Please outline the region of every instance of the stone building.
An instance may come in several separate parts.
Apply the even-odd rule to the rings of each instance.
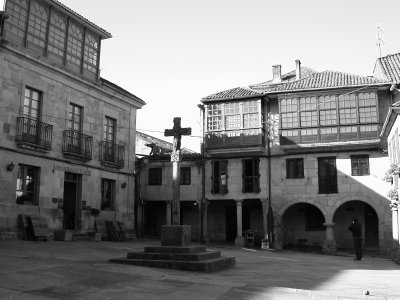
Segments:
[[[388,162],[385,139],[380,138],[379,132],[392,101],[391,84],[387,78],[370,76],[366,77],[331,71],[318,72],[304,67],[297,59],[295,70],[282,75],[280,64],[273,67],[273,79],[259,84],[222,91],[202,98],[202,106],[204,131],[205,177],[205,217],[208,239],[234,241],[238,246],[244,243],[243,232],[250,230],[260,239],[278,249],[289,245],[322,247],[324,251],[330,252],[342,249],[352,248],[352,238],[348,228],[354,216],[358,217],[363,226],[364,247],[388,256],[391,246],[391,216],[389,202],[386,196],[387,184],[382,178]]]
[[[400,82],[400,53],[389,55],[378,59],[375,68],[375,73],[382,78],[385,78],[389,80],[393,83],[391,90],[393,97],[393,104],[387,114],[385,122],[382,128],[381,134],[382,138],[386,138],[388,143],[388,153],[391,166],[386,173],[386,178],[391,184],[388,194],[390,201],[390,205],[392,213],[392,235],[393,239],[392,250],[392,257],[395,261],[400,262],[400,230],[399,195],[400,151],[399,137],[400,127],[400,118],[398,117],[400,113],[400,92],[399,88]]]
[[[111,38],[111,34],[86,19],[58,1],[50,0],[6,0],[4,11],[0,11],[0,163],[0,230],[5,235],[17,232],[17,218],[20,213],[46,217],[50,230],[67,230],[78,231],[93,230],[93,219],[88,212],[90,208],[101,209],[99,218],[122,221],[131,229],[134,224],[134,199],[135,141],[136,111],[144,105],[144,101],[113,83],[100,77],[100,58],[102,41]]]
[[[172,185],[172,170],[171,155],[173,144],[146,134],[137,131],[136,140],[137,148],[136,155],[140,157],[137,161],[136,175],[137,193],[136,197],[137,233],[138,236],[159,236],[161,232],[161,225],[171,224],[171,203],[173,194]],[[200,154],[186,148],[182,148],[182,161],[180,167],[180,176],[181,224],[191,225],[191,235],[193,239],[198,240],[200,233],[200,212],[199,207],[202,197],[202,162]]]

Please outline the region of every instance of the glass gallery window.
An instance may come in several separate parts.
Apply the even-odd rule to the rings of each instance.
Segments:
[[[286,98],[280,100],[281,128],[281,134],[284,139],[299,142],[327,141],[376,138],[378,133],[377,96],[375,92],[368,92],[356,94],[354,93],[339,95],[328,95]]]
[[[251,128],[257,128],[261,127],[261,100],[252,100],[240,102],[219,103],[206,105],[207,125],[207,131],[229,130],[233,130]]]

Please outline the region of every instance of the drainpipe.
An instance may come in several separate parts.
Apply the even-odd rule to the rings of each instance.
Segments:
[[[271,142],[270,136],[271,132],[270,131],[271,126],[270,122],[267,122],[267,146],[268,172],[268,205],[267,220],[267,224],[268,232],[267,230],[268,238],[268,244],[270,248],[273,248],[274,237],[273,230],[273,226],[274,222],[273,218],[271,202],[271,184],[272,180],[271,179],[271,153],[270,140]],[[267,102],[267,109],[269,115],[270,113],[270,104],[271,103]],[[270,117],[268,117],[268,120],[270,120]]]
[[[200,227],[199,242],[201,243],[205,243],[207,239],[207,238],[204,234],[204,220],[203,215],[204,217],[205,201],[205,164],[206,166],[205,159],[205,152],[204,135],[205,113],[205,109],[204,105],[200,104],[198,106],[199,110],[200,108],[201,126],[201,171],[202,169],[201,184],[202,189],[201,192],[201,198],[199,207],[200,215],[199,213],[200,221],[199,219]]]

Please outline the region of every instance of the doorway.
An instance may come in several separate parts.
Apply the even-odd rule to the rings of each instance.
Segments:
[[[64,182],[64,192],[63,197],[64,201],[63,206],[64,215],[63,224],[63,228],[66,230],[75,230],[80,229],[81,225],[81,212],[80,199],[81,175],[73,173],[66,172]]]
[[[226,235],[226,241],[230,242],[234,242],[237,235],[237,223],[236,210],[236,206],[234,205],[229,205],[225,207]]]
[[[378,246],[379,242],[378,238],[379,236],[378,227],[379,227],[378,223],[378,219],[377,215],[375,211],[370,205],[364,203],[365,230],[365,246],[368,247]]]

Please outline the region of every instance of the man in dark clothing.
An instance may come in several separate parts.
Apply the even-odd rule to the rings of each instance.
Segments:
[[[352,232],[354,245],[356,253],[356,257],[355,260],[361,260],[362,256],[362,232],[361,225],[358,221],[358,219],[354,217],[353,219],[353,223],[349,226],[349,230]]]

